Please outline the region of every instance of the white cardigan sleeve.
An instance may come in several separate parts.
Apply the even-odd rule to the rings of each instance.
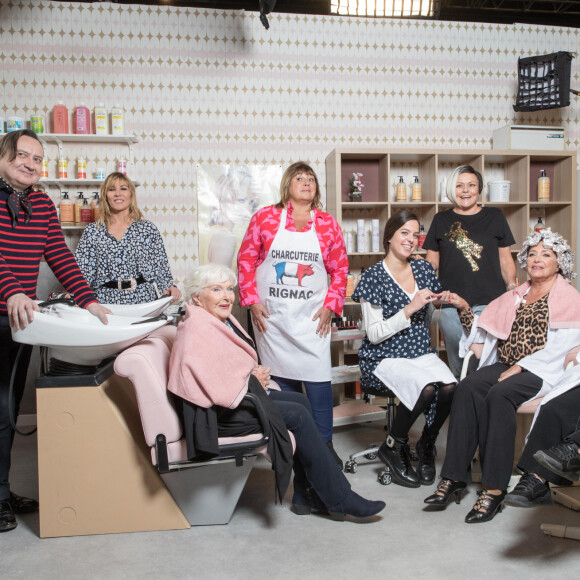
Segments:
[[[368,340],[373,344],[378,344],[391,337],[411,325],[410,319],[407,319],[402,309],[387,320],[383,320],[383,314],[382,307],[374,305],[363,299],[360,300],[363,319],[363,329],[366,333]]]

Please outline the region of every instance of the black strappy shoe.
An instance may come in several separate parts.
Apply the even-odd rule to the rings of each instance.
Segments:
[[[479,498],[471,511],[467,515],[465,519],[465,523],[481,523],[489,521],[493,519],[497,513],[502,511],[504,499],[506,495],[506,491],[502,491],[499,495],[492,494],[485,490],[478,491]]]

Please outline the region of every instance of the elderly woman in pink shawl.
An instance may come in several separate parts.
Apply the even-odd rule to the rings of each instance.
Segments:
[[[518,257],[520,267],[528,273],[529,281],[497,298],[477,318],[463,299],[453,294],[451,300],[458,310],[464,331],[464,337],[460,346],[462,357],[470,347],[480,359],[478,370],[465,378],[457,387],[451,410],[445,461],[441,473],[442,478],[435,493],[425,499],[425,503],[443,508],[454,498],[458,504],[470,478],[470,465],[478,445],[482,467],[482,490],[473,508],[464,519],[468,524],[490,521],[502,508],[512,468],[516,427],[516,409],[525,402],[548,393],[559,381],[564,371],[564,358],[571,349],[580,344],[580,294],[568,282],[577,275],[573,272],[574,258],[569,246],[561,236],[547,228],[528,236]],[[550,493],[549,489],[529,490],[535,494]]]
[[[385,506],[385,502],[367,500],[354,492],[319,433],[313,419],[309,402],[303,394],[278,391],[270,379],[269,369],[260,365],[253,341],[231,314],[235,296],[236,276],[231,269],[220,264],[207,264],[197,268],[185,281],[185,290],[190,302],[186,307],[186,316],[179,324],[175,343],[171,353],[168,389],[181,398],[189,458],[211,457],[217,453],[217,437],[251,434],[261,430],[255,410],[244,402],[244,394],[249,392],[259,399],[270,423],[271,433],[268,450],[276,476],[276,491],[281,501],[289,482],[290,470],[294,469],[294,489],[291,509],[298,515],[306,515],[314,511],[326,513],[334,520],[343,520],[348,516],[364,518],[378,514]],[[293,457],[288,431],[294,435],[296,449]]]

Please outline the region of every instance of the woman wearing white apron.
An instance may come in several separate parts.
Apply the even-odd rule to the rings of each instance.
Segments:
[[[392,215],[385,227],[383,242],[386,255],[384,260],[365,270],[353,296],[353,300],[361,302],[365,335],[359,354],[362,389],[395,394],[400,401],[393,424],[386,440],[378,450],[379,457],[390,468],[394,482],[405,487],[415,487],[432,483],[435,478],[435,441],[441,428],[449,413],[456,383],[454,376],[446,365],[440,360],[431,346],[429,326],[433,304],[438,305],[449,300],[449,292],[443,290],[431,265],[425,260],[414,260],[410,258],[416,250],[420,226],[417,216],[409,210],[403,210]],[[417,446],[419,461],[417,473],[411,464],[408,441],[409,430],[422,412],[426,417],[426,424]]]
[[[312,408],[315,423],[332,452],[332,401],[330,345],[330,327],[333,313],[340,314],[344,305],[348,263],[341,230],[334,218],[320,209],[320,190],[317,178],[311,167],[301,161],[290,166],[283,175],[280,188],[282,200],[276,205],[261,209],[253,216],[241,245],[238,257],[241,305],[250,307],[257,346],[262,365],[271,369],[270,374],[283,390],[301,391],[303,383]]]

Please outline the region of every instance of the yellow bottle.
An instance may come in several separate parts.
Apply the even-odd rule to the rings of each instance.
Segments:
[[[422,187],[420,182],[418,176],[414,176],[414,181],[411,187],[412,191],[412,201],[422,201]]]
[[[538,180],[538,201],[550,201],[550,178],[546,174],[545,170],[541,169],[541,175]]]
[[[405,182],[404,184],[403,176],[399,176],[399,181],[396,186],[396,201],[406,201],[407,197],[407,188]]]

